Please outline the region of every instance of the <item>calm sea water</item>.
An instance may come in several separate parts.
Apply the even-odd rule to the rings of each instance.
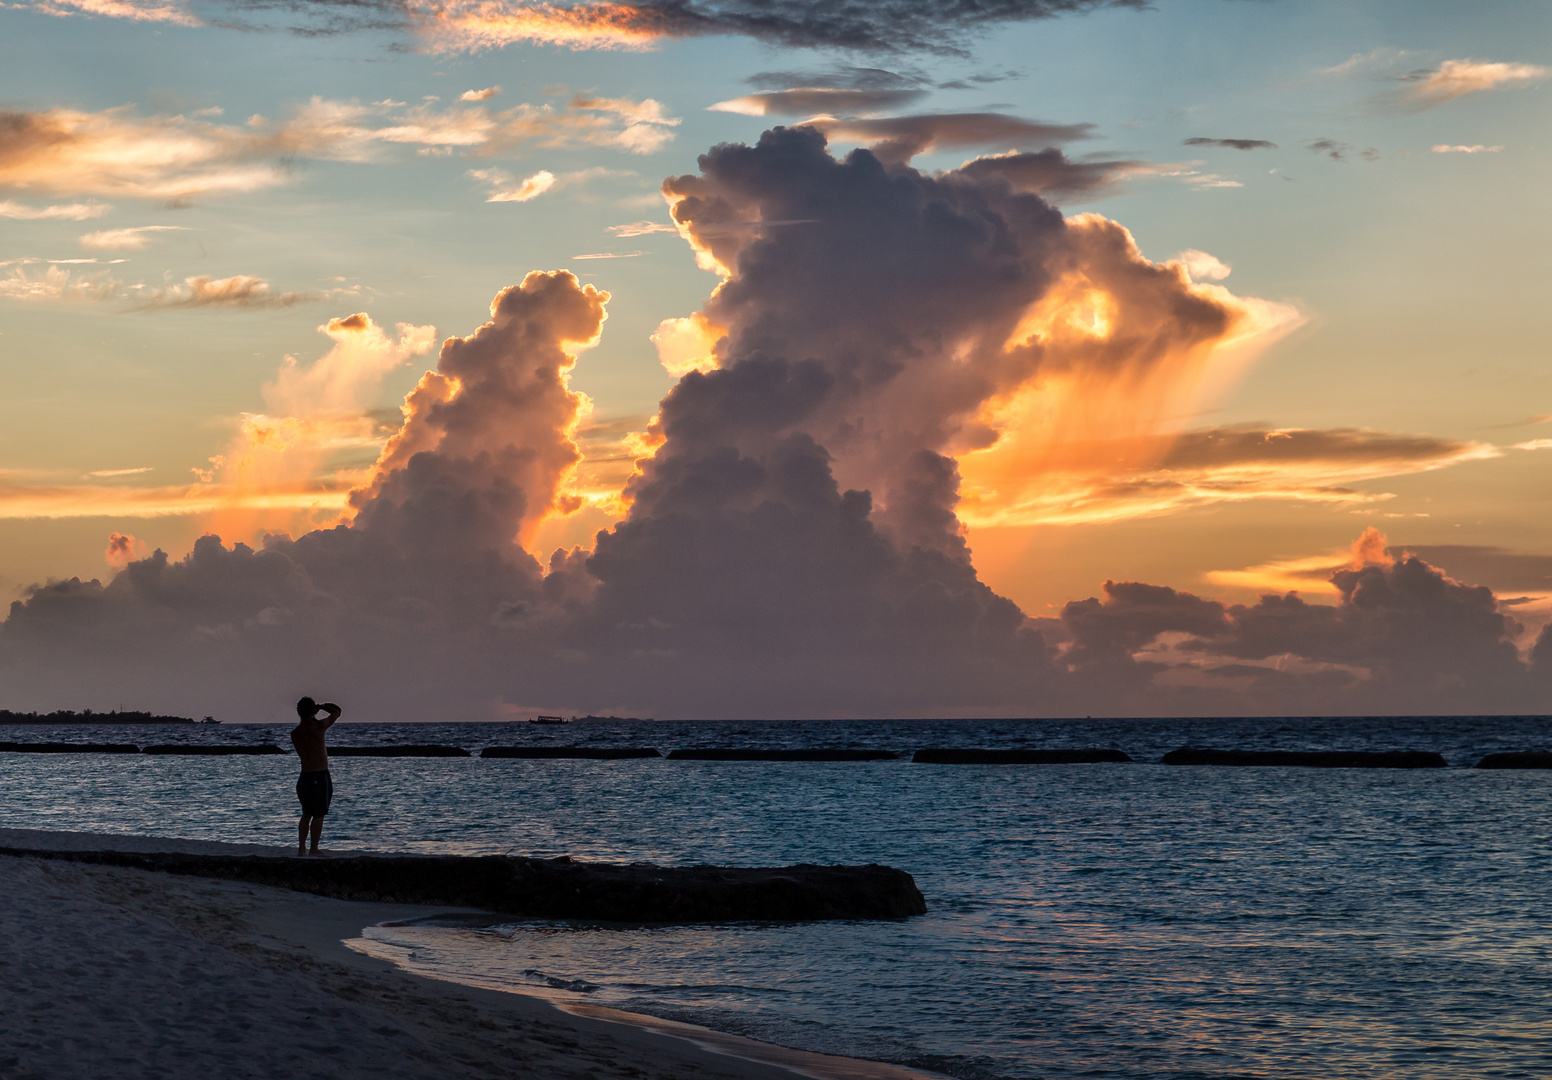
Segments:
[[[1024,767],[700,762],[339,759],[325,845],[691,864],[886,863],[913,873],[932,910],[908,922],[639,929],[536,922],[375,928],[369,936],[407,967],[483,985],[535,990],[692,1022],[797,1047],[918,1065],[970,1080],[1093,1077],[1459,1078],[1552,1076],[1552,772],[1197,769],[1153,764],[1163,752],[1188,743],[1222,747],[1437,750],[1461,767],[1494,750],[1552,748],[1552,719],[1399,718],[1359,720],[915,722],[509,725],[341,725],[333,742],[558,743],[677,746],[1119,746],[1138,764]],[[104,757],[0,754],[0,825],[287,843],[294,835],[293,758]],[[0,729],[0,738],[136,741],[285,741],[285,728]]]

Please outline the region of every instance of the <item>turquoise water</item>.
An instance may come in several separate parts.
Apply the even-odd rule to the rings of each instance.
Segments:
[[[446,742],[466,746],[536,740],[604,745],[853,745],[901,750],[927,745],[1117,745],[1140,760],[1131,765],[1021,767],[703,762],[339,759],[326,845],[689,863],[883,862],[912,872],[929,902],[929,915],[904,922],[640,929],[544,923],[376,928],[370,935],[408,967],[486,985],[534,988],[811,1049],[914,1064],[964,1078],[1107,1077],[1539,1077],[1552,1074],[1552,772],[1198,769],[1147,763],[1177,745],[1438,750],[1459,766],[1491,751],[1552,746],[1552,722],[1407,719],[1376,721],[1179,721],[576,725],[541,732],[523,725],[349,726],[335,742]],[[5,754],[0,824],[282,843],[294,838],[293,758],[89,757]],[[184,740],[284,741],[284,729],[84,731],[73,737],[146,742]],[[10,728],[4,738],[55,738],[60,733]]]

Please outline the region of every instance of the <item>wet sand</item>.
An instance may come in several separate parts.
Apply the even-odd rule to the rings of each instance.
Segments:
[[[394,1080],[454,1080],[506,1077],[655,1080],[921,1080],[926,1072],[795,1051],[701,1029],[582,1005],[559,1006],[541,998],[424,979],[346,945],[367,926],[458,909],[340,901],[260,886],[39,859],[0,856],[0,1011],[7,1031],[0,1045],[0,1075],[19,1080],[96,1080],[102,1076],[206,1080],[287,1075]],[[0,846],[40,849],[190,851],[275,855],[288,849],[136,837],[0,829]]]

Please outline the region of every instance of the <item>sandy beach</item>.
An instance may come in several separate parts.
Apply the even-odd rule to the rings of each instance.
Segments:
[[[288,1075],[403,1080],[521,1077],[653,1080],[913,1080],[930,1074],[879,1064],[794,1051],[684,1025],[582,1006],[562,1008],[540,998],[423,979],[346,945],[366,926],[456,909],[341,901],[259,886],[33,858],[0,857],[0,1017],[0,1075],[17,1080],[100,1080],[105,1077],[207,1080]],[[0,846],[46,850],[217,851],[230,854],[275,854],[283,849],[152,838],[0,829]]]

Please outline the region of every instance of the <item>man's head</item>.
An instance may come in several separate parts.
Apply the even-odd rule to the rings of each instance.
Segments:
[[[304,696],[297,703],[297,711],[301,719],[305,721],[315,719],[319,708],[318,704],[310,697]]]

